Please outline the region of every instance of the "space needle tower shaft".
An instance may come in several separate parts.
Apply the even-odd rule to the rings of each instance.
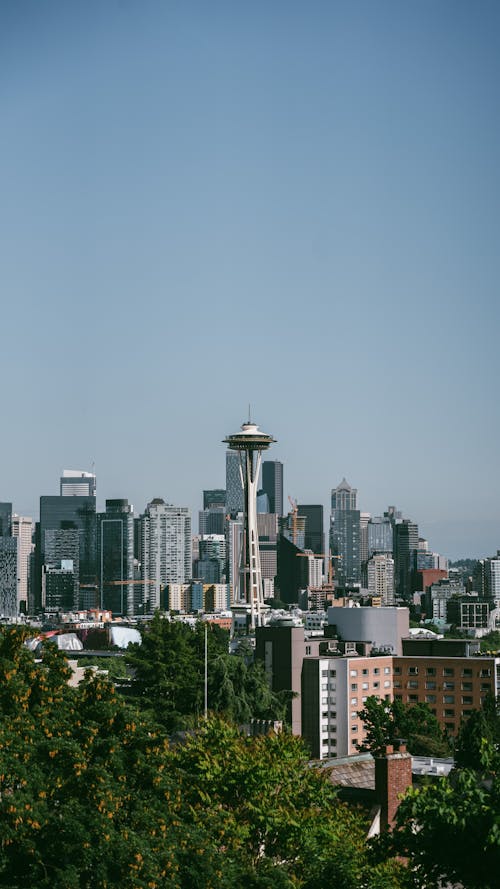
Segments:
[[[244,494],[244,524],[238,587],[234,596],[235,602],[243,605],[250,612],[250,626],[252,630],[261,625],[264,603],[257,521],[257,490],[263,450],[267,450],[275,440],[272,436],[261,432],[258,426],[250,421],[241,425],[241,432],[225,437],[224,442],[230,449],[238,452],[240,459],[240,473]]]

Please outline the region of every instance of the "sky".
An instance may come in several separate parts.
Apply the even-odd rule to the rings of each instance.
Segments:
[[[452,557],[492,555],[500,546],[499,418],[500,142],[500,5],[492,1],[357,2],[270,0],[220,2],[3,0],[0,6],[0,238],[2,414],[0,500],[12,500],[17,512],[38,517],[39,495],[56,493],[63,468],[96,469],[99,509],[107,497],[128,497],[139,513],[155,495],[193,510],[195,531],[202,489],[225,486],[224,438],[246,420],[250,402],[253,420],[278,440],[268,457],[284,461],[285,493],[303,503],[329,503],[330,490],[345,476],[358,491],[358,507],[378,516],[392,503],[417,523],[432,548]]]

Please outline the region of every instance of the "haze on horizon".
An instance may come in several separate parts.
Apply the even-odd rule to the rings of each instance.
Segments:
[[[358,507],[378,515],[392,503],[417,522],[433,549],[451,557],[492,555],[500,547],[499,418],[499,306],[500,8],[494,2],[353,3],[202,3],[29,1],[0,8],[0,84],[4,136],[0,146],[2,178],[2,377],[3,422],[0,500],[12,500],[17,513],[38,516],[39,495],[56,493],[63,468],[96,469],[99,506],[108,497],[128,497],[139,512],[154,495],[192,508],[195,530],[202,489],[224,485],[224,435],[240,428],[250,400],[255,421],[279,440],[267,456],[285,463],[285,496],[328,505],[330,490],[345,476],[358,491]]]

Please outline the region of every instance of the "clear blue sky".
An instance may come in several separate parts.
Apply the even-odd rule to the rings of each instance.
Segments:
[[[499,418],[500,142],[500,6],[495,2],[292,2],[183,2],[4,0],[0,7],[1,345],[2,413],[0,499],[12,500],[18,512],[37,515],[39,494],[57,493],[62,468],[97,468],[99,505],[107,497],[128,496],[139,512],[153,495],[198,509],[203,488],[224,485],[224,435],[239,428],[250,400],[255,420],[280,441],[270,455],[285,462],[285,492],[303,502],[326,502],[343,475],[359,490],[359,507],[378,515],[391,502],[420,524],[432,547],[452,556],[490,554],[500,546]]]

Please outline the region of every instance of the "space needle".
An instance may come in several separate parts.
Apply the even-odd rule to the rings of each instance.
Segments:
[[[263,451],[267,450],[275,440],[272,436],[261,431],[250,419],[243,424],[240,431],[225,438],[224,443],[232,450],[239,452],[240,476],[244,494],[244,521],[238,587],[234,592],[234,602],[236,607],[250,613],[250,630],[261,625],[264,604],[257,521],[257,489]]]

